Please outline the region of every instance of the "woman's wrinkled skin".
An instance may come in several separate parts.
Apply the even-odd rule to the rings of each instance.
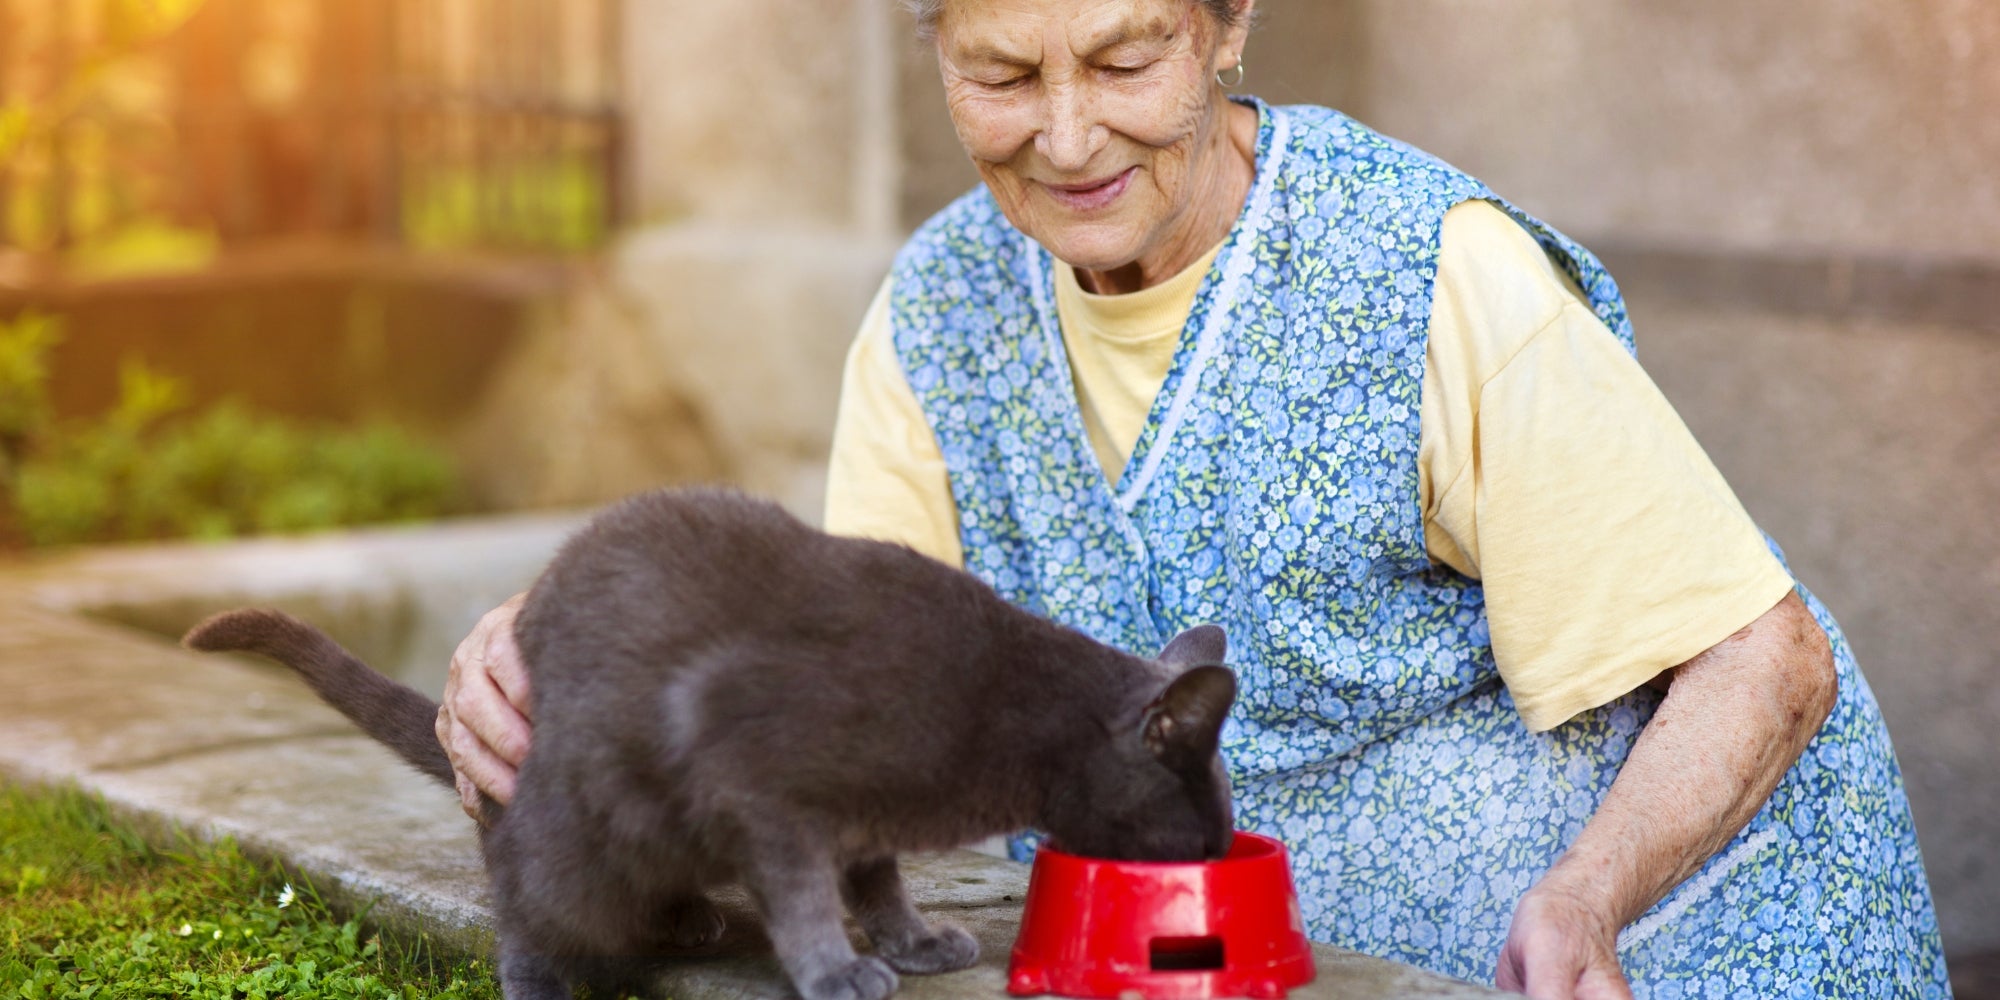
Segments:
[[[480,805],[481,792],[504,805],[512,800],[517,770],[529,751],[531,739],[531,702],[527,674],[514,640],[513,623],[525,600],[526,593],[519,594],[483,616],[453,654],[436,724],[437,737],[451,759],[463,810],[475,820],[482,820]]]
[[[960,139],[1009,222],[1077,270],[1086,287],[1103,294],[1138,290],[1179,272],[1224,239],[1236,221],[1254,176],[1256,111],[1224,100],[1215,76],[1239,64],[1248,30],[1249,2],[1234,27],[1221,26],[1202,6],[1186,0],[965,0],[947,3],[937,26],[937,46],[947,103]]]
[[[1255,111],[1226,101],[1215,74],[1235,68],[1242,56],[1254,0],[1241,0],[1236,26],[1224,26],[1193,0],[946,0],[935,29],[939,60],[954,126],[984,181],[1010,222],[1069,265],[1090,291],[1113,295],[1148,287],[1179,272],[1224,239],[1239,216],[1254,177]],[[1824,634],[1794,594],[1739,632],[1651,683],[1667,694],[1600,807],[1569,850],[1521,899],[1495,970],[1499,986],[1545,1000],[1622,1000],[1632,995],[1616,959],[1616,935],[1726,845],[1758,810],[1826,718],[1836,694],[1832,655]],[[511,635],[518,597],[483,617],[454,655],[436,730],[456,768],[465,809],[477,819],[481,793],[505,804],[530,746],[529,683]]]
[[[1839,690],[1834,658],[1826,634],[1795,592],[1747,626],[1668,672],[1665,698],[1643,731],[1598,810],[1559,860],[1518,902],[1496,972],[1498,986],[1545,1000],[1629,1000],[1632,994],[1616,960],[1617,934],[1695,872],[1739,833],[1763,805],[1832,711]]]

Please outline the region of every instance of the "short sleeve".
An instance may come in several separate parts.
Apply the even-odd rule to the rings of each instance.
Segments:
[[[1426,378],[1423,438],[1431,444],[1426,533],[1435,557],[1481,579],[1497,666],[1529,728],[1543,731],[1618,697],[1719,642],[1767,612],[1794,584],[1724,480],[1646,372],[1556,272],[1533,239],[1496,208],[1479,202],[1490,214],[1473,226],[1447,231],[1429,347],[1434,375]]]
[[[847,357],[829,464],[824,524],[830,533],[902,543],[952,566],[963,565],[956,509],[941,451],[895,355],[889,306],[891,283],[886,279],[869,309]]]

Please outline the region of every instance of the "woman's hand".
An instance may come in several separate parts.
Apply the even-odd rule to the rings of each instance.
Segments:
[[[1496,984],[1503,990],[1523,993],[1540,1000],[1631,1000],[1632,995],[1616,957],[1617,928],[1599,910],[1562,894],[1538,887],[1521,897],[1499,960]]]
[[[530,747],[529,691],[527,675],[514,641],[513,623],[527,595],[521,593],[482,617],[454,653],[436,725],[437,738],[450,757],[464,811],[478,821],[481,793],[503,804],[512,800],[516,774]]]

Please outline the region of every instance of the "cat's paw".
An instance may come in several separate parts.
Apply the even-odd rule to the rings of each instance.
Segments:
[[[847,965],[818,977],[809,983],[800,985],[804,1000],[882,1000],[895,992],[899,982],[896,973],[880,959],[864,956]]]
[[[666,941],[671,947],[687,949],[707,947],[716,943],[721,939],[726,923],[722,914],[708,898],[698,894],[675,899],[665,909],[662,926]]]
[[[940,922],[930,926],[924,935],[891,949],[881,949],[884,958],[899,972],[924,975],[948,972],[970,967],[977,962],[980,950],[976,939],[964,929],[954,924]]]

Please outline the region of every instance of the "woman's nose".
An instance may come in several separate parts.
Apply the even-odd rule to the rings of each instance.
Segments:
[[[1079,86],[1050,86],[1046,93],[1047,114],[1044,127],[1036,141],[1042,156],[1056,169],[1067,172],[1081,170],[1108,140],[1108,129],[1095,121],[1090,102]]]

